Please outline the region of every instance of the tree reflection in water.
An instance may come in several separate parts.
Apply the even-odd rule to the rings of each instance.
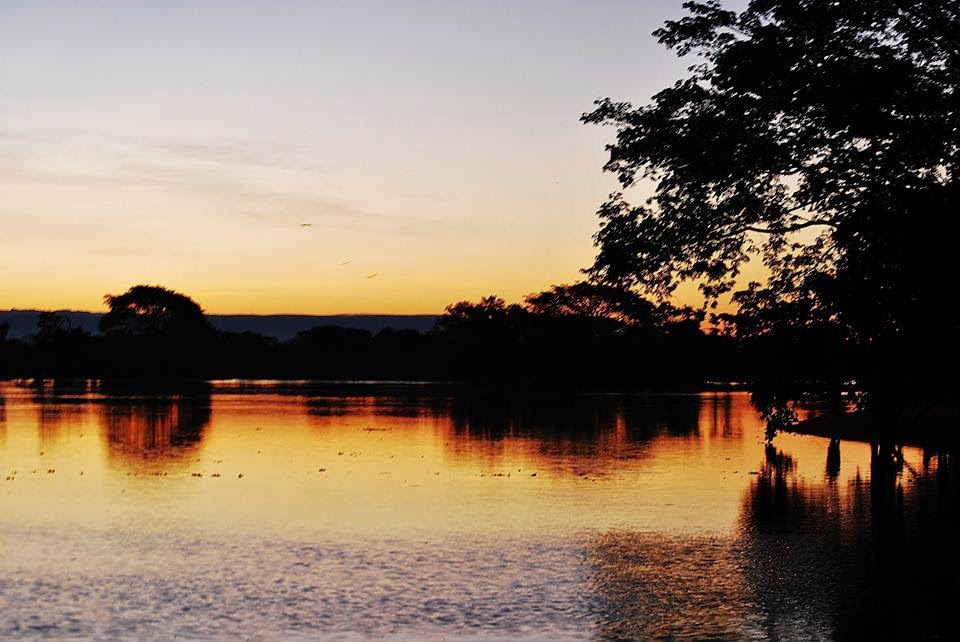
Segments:
[[[358,612],[427,628],[437,636],[457,637],[452,627],[423,619],[438,599],[456,622],[481,632],[509,621],[524,622],[544,633],[573,630],[605,639],[932,639],[948,637],[957,581],[955,455],[895,448],[781,435],[779,447],[763,443],[763,428],[745,396],[546,395],[526,400],[506,394],[450,393],[444,390],[385,391],[282,388],[269,394],[215,390],[213,414],[209,389],[105,390],[98,385],[77,390],[0,388],[0,441],[5,394],[9,440],[5,460],[23,470],[57,468],[57,474],[29,473],[9,482],[5,516],[27,544],[40,528],[85,522],[105,539],[77,537],[72,529],[50,528],[45,536],[116,568],[113,576],[89,575],[83,556],[52,555],[46,545],[35,549],[73,583],[48,599],[62,596],[72,604],[96,585],[104,604],[130,599],[128,568],[115,560],[118,522],[127,525],[126,562],[152,561],[143,577],[184,587],[173,593],[133,592],[145,613],[172,606],[158,626],[192,626],[191,598],[223,591],[218,572],[226,561],[254,604],[275,603],[275,611],[238,607],[232,640],[263,612],[271,629],[297,603],[313,625],[324,617],[350,631]],[[350,563],[303,567],[301,555],[323,547],[347,552]],[[7,592],[22,618],[43,617],[45,601]],[[168,571],[168,562],[181,559],[183,541],[211,564],[203,574],[194,565]],[[170,523],[184,526],[172,557],[154,547],[157,537],[169,537]],[[232,480],[193,479],[223,457]],[[282,597],[261,579],[272,573],[284,575]],[[492,478],[491,471],[520,470],[539,474]],[[100,522],[106,512],[131,519]],[[353,602],[339,601],[345,592],[364,596]],[[222,545],[240,541],[231,558]],[[258,543],[253,557],[243,552],[248,542]],[[38,500],[55,509],[37,515]],[[386,571],[400,579],[377,584]],[[96,612],[84,626],[97,626]],[[33,579],[33,568],[17,567]]]
[[[209,424],[211,415],[210,389],[205,386],[193,386],[188,388],[149,393],[144,395],[132,394],[116,397],[102,407],[103,421],[110,450],[127,455],[136,454],[157,455],[168,449],[195,445],[200,441],[204,428]]]
[[[74,429],[80,430],[86,414],[86,404],[92,394],[92,382],[85,380],[38,380],[33,382],[30,390],[37,409],[38,432],[41,443],[46,447],[51,447],[62,439],[64,434]]]
[[[857,476],[843,489],[833,480],[821,485],[794,476],[790,457],[769,446],[764,465],[745,497],[742,541],[745,576],[751,597],[762,619],[765,636],[774,639],[938,639],[950,636],[952,600],[958,588],[955,457],[946,454],[927,458],[927,470],[915,471],[905,467],[901,449],[873,446],[869,480]],[[839,454],[839,443],[831,442],[827,455],[828,481]]]
[[[600,639],[671,639],[933,640],[950,638],[953,625],[953,598],[960,589],[960,554],[957,549],[957,475],[955,454],[925,454],[923,470],[913,470],[898,448],[873,446],[869,478],[858,474],[843,484],[838,482],[840,444],[834,440],[827,445],[825,481],[798,477],[793,457],[771,445],[766,448],[763,464],[744,495],[741,523],[734,537],[633,532],[606,532],[597,537],[591,548],[588,579],[595,602],[595,615]]]

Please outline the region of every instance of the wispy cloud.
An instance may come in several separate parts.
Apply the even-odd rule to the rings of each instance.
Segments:
[[[0,190],[18,187],[55,193],[82,190],[86,192],[132,188],[161,190],[167,195],[190,199],[208,215],[220,217],[238,215],[262,224],[285,225],[307,222],[334,225],[383,223],[391,218],[368,210],[339,197],[326,195],[318,184],[323,167],[305,158],[307,151],[265,141],[228,141],[192,142],[171,138],[118,135],[84,131],[35,134],[0,131]]]

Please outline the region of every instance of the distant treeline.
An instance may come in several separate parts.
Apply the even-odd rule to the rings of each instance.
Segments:
[[[709,381],[739,381],[770,377],[804,379],[802,363],[837,362],[840,353],[816,341],[801,347],[794,335],[786,343],[773,338],[748,343],[722,333],[703,331],[703,310],[653,303],[632,292],[586,283],[575,283],[528,296],[522,304],[509,304],[497,297],[450,305],[431,331],[383,329],[375,334],[361,329],[325,325],[300,332],[287,342],[252,332],[225,332],[212,328],[199,305],[186,296],[157,286],[136,286],[124,294],[105,297],[110,309],[101,319],[98,334],[72,326],[66,318],[53,312],[40,314],[34,336],[10,341],[0,326],[0,378],[58,378],[189,379],[240,378],[427,380],[472,380],[516,382],[561,382],[578,385],[669,387],[698,387]]]

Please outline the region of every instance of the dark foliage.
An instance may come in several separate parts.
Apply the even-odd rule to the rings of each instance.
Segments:
[[[698,387],[708,380],[743,378],[746,374],[732,338],[701,332],[702,312],[647,301],[636,294],[594,284],[575,283],[528,296],[524,304],[509,304],[494,296],[450,305],[431,332],[385,329],[378,332],[324,325],[300,333],[286,343],[254,333],[216,332],[206,324],[201,307],[187,297],[161,288],[135,287],[122,296],[106,298],[111,307],[97,336],[70,327],[63,317],[53,314],[41,315],[36,334],[30,340],[0,342],[0,376],[44,378],[75,377],[138,379],[281,378],[312,379],[482,380],[504,382],[560,382],[572,385]]]
[[[101,319],[99,324],[101,332],[109,336],[190,338],[206,334],[210,329],[201,306],[187,296],[159,286],[138,285],[119,295],[105,295],[104,300],[110,309]]]
[[[944,310],[957,277],[949,223],[960,209],[960,5],[955,0],[838,2],[831,0],[752,0],[743,12],[727,11],[714,1],[684,3],[689,15],[668,23],[654,35],[680,55],[697,54],[689,76],[658,93],[648,105],[638,107],[604,98],[583,121],[614,126],[617,133],[605,169],[616,173],[625,189],[647,180],[655,184],[654,196],[644,205],[633,205],[617,193],[599,210],[598,255],[590,273],[597,280],[666,296],[683,280],[699,280],[708,300],[730,291],[748,258],[763,260],[772,273],[767,283],[752,283],[735,295],[740,312],[720,319],[744,338],[754,339],[753,351],[769,350],[766,362],[784,378],[835,379],[852,373],[879,398],[892,388],[920,393],[934,385],[948,391],[954,384],[959,328],[957,315]]]
[[[159,286],[138,285],[119,295],[106,295],[104,299],[110,310],[100,319],[99,328],[102,334],[103,355],[108,360],[101,366],[118,376],[135,378],[202,377],[216,355],[214,351],[216,333],[207,321],[201,306],[187,296]]]

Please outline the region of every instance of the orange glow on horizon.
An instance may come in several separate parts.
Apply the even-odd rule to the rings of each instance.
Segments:
[[[161,285],[191,296],[210,314],[294,314],[317,315],[358,314],[440,314],[446,306],[464,300],[475,301],[492,293],[510,302],[521,302],[526,295],[544,290],[555,284],[575,282],[582,277],[573,260],[570,266],[553,278],[534,267],[525,272],[495,273],[485,278],[460,281],[453,275],[437,274],[428,279],[413,274],[396,276],[378,273],[376,277],[367,279],[362,270],[352,270],[350,276],[336,276],[310,284],[298,278],[274,283],[251,282],[244,286],[231,287],[228,280],[218,281],[210,275],[174,274],[167,278],[116,279],[89,281],[67,274],[52,282],[36,285],[11,283],[0,295],[0,310],[18,309],[104,311],[104,294],[118,294],[137,284]],[[702,297],[694,283],[685,283],[678,288],[673,299],[678,305],[702,306]],[[762,268],[748,267],[740,282],[762,278]],[[730,311],[735,306],[722,300],[718,311]]]

